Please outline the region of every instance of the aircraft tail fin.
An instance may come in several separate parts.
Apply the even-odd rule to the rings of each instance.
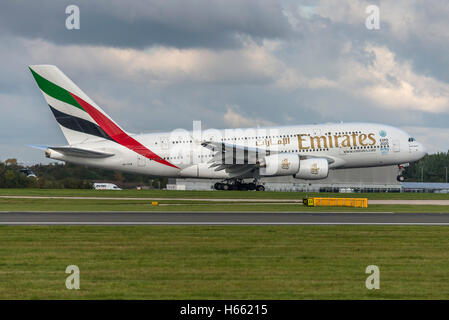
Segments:
[[[75,84],[58,68],[52,65],[31,65],[29,68],[41,91],[46,101],[54,115],[69,145],[77,144],[105,139],[110,140],[116,140],[117,136],[125,134],[123,130],[97,105]]]

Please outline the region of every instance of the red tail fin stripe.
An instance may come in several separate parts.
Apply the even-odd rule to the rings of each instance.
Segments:
[[[113,140],[129,149],[134,151],[139,154],[145,157],[150,159],[154,159],[155,161],[168,166],[179,169],[178,167],[172,164],[159,156],[128,135],[107,117],[81,98],[72,93],[70,93],[73,97],[81,106],[94,120]]]

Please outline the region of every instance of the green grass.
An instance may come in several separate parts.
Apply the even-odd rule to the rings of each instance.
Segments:
[[[221,199],[228,198],[265,199],[301,199],[307,196],[338,197],[366,197],[370,199],[449,199],[449,195],[445,194],[425,193],[353,193],[349,194],[335,193],[313,193],[291,192],[277,192],[233,191],[178,191],[156,190],[143,190],[139,191],[135,190],[110,191],[106,190],[101,191],[93,190],[65,189],[0,189],[0,195],[31,195],[38,196],[82,196],[105,197],[121,197],[176,198],[217,198]]]
[[[204,211],[230,211],[283,212],[287,211],[294,212],[381,212],[433,212],[438,213],[445,212],[449,212],[449,206],[441,205],[371,205],[367,208],[335,207],[306,207],[299,203],[249,203],[190,201],[164,200],[158,201],[159,206],[152,206],[151,201],[141,200],[112,200],[90,199],[85,200],[59,199],[0,199],[0,212],[11,211],[117,211],[189,211],[193,212]]]
[[[1,226],[0,231],[0,299],[371,299],[449,299],[449,227],[394,226],[202,226],[71,227],[55,226],[26,227]],[[69,290],[65,289],[66,266],[76,264],[81,271],[81,290]],[[380,290],[367,290],[365,268],[372,264],[380,267]]]

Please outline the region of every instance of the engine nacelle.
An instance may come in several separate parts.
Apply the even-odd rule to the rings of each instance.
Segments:
[[[329,171],[329,167],[327,159],[323,158],[310,158],[308,159],[300,160],[299,170],[292,176],[297,179],[314,180],[323,179],[327,178]]]
[[[260,175],[265,176],[292,175],[296,174],[300,168],[300,160],[298,154],[284,154],[279,154],[271,155],[265,157],[261,165],[259,172]]]

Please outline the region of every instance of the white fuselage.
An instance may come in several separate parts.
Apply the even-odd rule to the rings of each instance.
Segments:
[[[208,130],[199,132],[178,130],[174,132],[130,135],[136,140],[155,154],[174,165],[170,166],[145,157],[127,148],[112,141],[105,140],[71,146],[113,154],[114,156],[102,159],[73,157],[61,154],[55,151],[50,152],[50,158],[81,164],[109,169],[155,176],[172,177],[213,178],[227,179],[234,177],[226,170],[217,171],[209,165],[214,152],[202,146],[200,142],[207,141],[264,149],[283,154],[296,154],[307,157],[324,157],[329,160],[329,169],[371,167],[401,164],[417,161],[425,155],[424,147],[407,133],[399,129],[386,125],[366,123],[341,123],[335,124],[308,125],[241,129],[217,130]],[[258,176],[258,172],[253,172],[251,176]]]

